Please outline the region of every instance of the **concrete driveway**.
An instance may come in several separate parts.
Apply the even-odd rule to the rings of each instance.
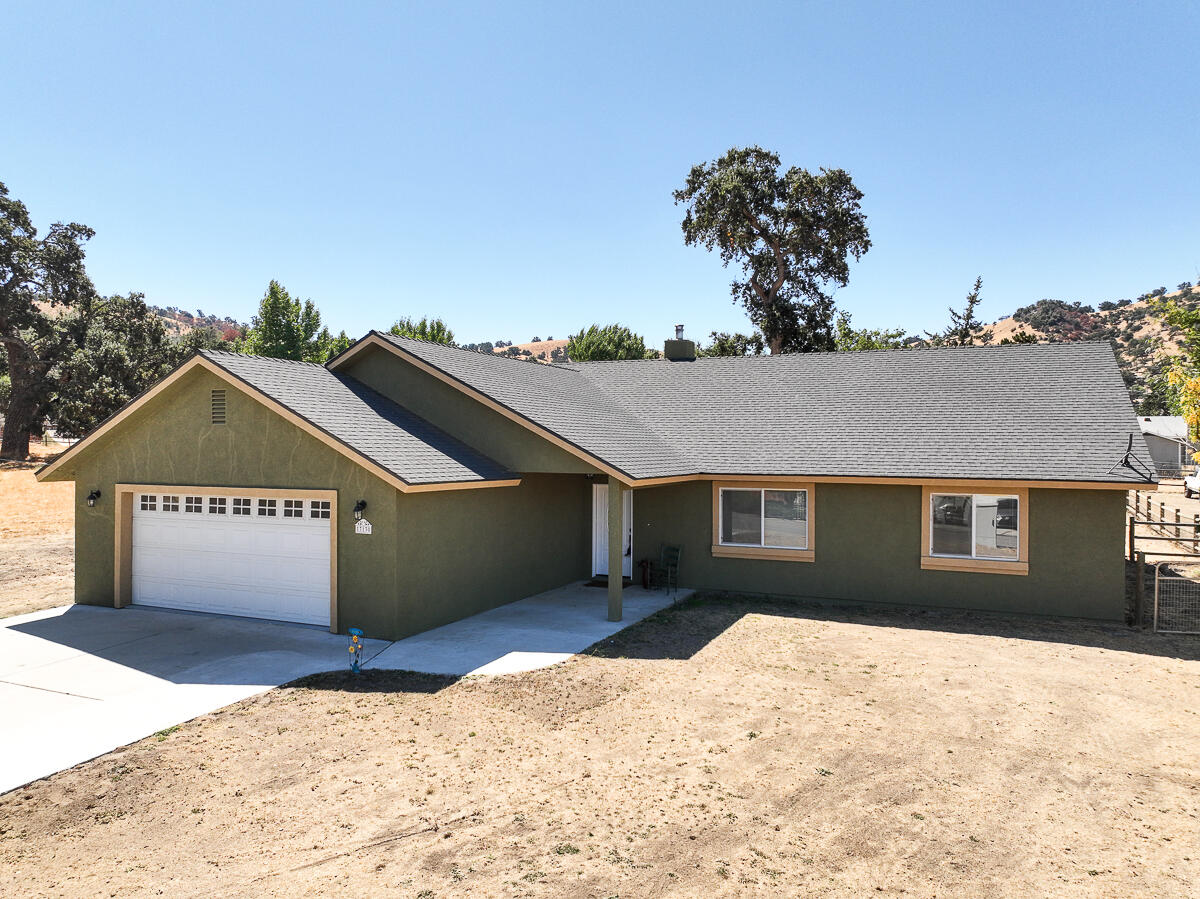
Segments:
[[[0,630],[0,704],[4,725],[0,732],[0,794],[162,730],[305,675],[348,666],[347,639],[316,627],[143,608],[114,609],[84,606],[70,606],[5,619]],[[390,645],[385,641],[367,641],[366,659]]]
[[[317,627],[138,607],[119,609],[85,606],[68,606],[0,620],[0,794],[224,706],[309,674],[348,666],[347,639]],[[369,667],[458,675],[485,675],[526,671],[556,663],[691,593],[668,594],[626,588],[622,623],[606,621],[606,591],[575,584],[535,596],[393,643],[367,639],[363,662]]]

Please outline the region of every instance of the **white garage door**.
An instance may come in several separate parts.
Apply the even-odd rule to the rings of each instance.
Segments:
[[[235,492],[181,491],[177,494],[135,494],[132,517],[132,600],[133,604],[325,625],[330,624],[330,502],[297,496],[268,498],[240,496]]]

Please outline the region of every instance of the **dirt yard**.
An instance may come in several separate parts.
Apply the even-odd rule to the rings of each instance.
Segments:
[[[954,613],[834,611],[757,601],[701,600],[660,614],[560,666],[529,674],[454,682],[407,674],[327,675],[250,700],[0,798],[0,894],[228,896],[361,895],[420,897],[524,895],[573,897],[799,895],[858,896],[1196,896],[1200,860],[1200,644],[1117,627]]]
[[[73,602],[74,561],[73,518],[74,487],[73,483],[38,483],[33,474],[44,460],[28,463],[0,462],[0,618]]]

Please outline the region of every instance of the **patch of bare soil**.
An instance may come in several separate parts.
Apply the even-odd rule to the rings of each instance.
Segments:
[[[33,473],[46,460],[44,452],[41,457],[24,463],[0,462],[0,618],[67,604],[73,601],[74,556],[73,549],[74,484],[67,482],[38,483]]]
[[[236,705],[0,798],[0,894],[225,896],[364,895],[410,896],[1038,896],[1193,897],[1200,874],[1200,658],[1196,642],[1108,626],[954,613],[868,612],[756,601],[700,600],[660,614],[562,665],[530,674],[462,681],[392,672],[320,676]]]
[[[74,601],[74,534],[60,534],[43,536],[0,539],[0,618],[69,604]]]

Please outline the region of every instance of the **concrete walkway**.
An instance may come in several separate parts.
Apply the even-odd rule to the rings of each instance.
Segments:
[[[85,606],[68,606],[1,620],[0,631],[0,794],[204,714],[308,674],[344,668],[348,663],[347,638],[302,625],[137,607],[119,609]],[[397,668],[452,675],[485,675],[523,671],[554,664],[685,596],[626,588],[624,622],[607,622],[607,591],[576,584],[510,604],[398,642],[367,640],[363,658],[369,668]]]
[[[555,664],[624,628],[688,596],[692,591],[682,589],[672,594],[635,587],[624,588],[623,620],[617,623],[607,622],[607,590],[576,583],[525,599],[398,641],[370,661],[371,668],[402,669],[454,675],[485,675],[521,672]]]

